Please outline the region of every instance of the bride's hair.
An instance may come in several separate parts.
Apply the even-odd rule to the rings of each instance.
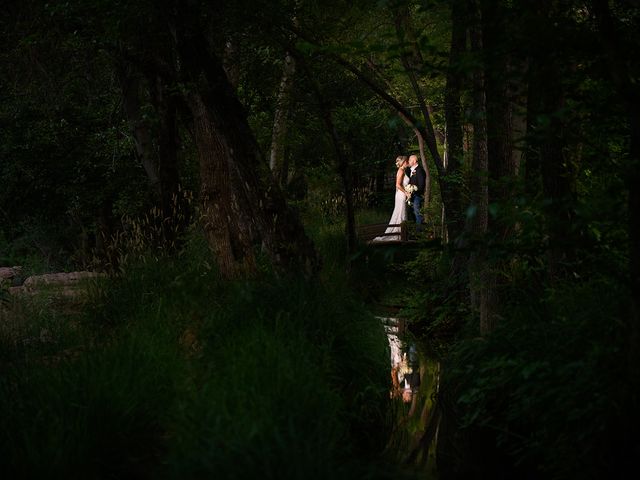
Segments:
[[[398,156],[396,159],[395,164],[397,168],[401,168],[408,160],[408,156]]]

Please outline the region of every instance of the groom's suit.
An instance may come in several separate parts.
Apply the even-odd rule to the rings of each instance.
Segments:
[[[422,166],[418,164],[412,173],[411,167],[407,167],[405,172],[408,177],[409,175],[409,184],[417,186],[417,191],[412,194],[412,198],[417,195],[423,197],[425,192],[426,184],[426,173]]]
[[[405,172],[409,177],[409,184],[417,187],[416,191],[411,194],[411,201],[417,226],[423,224],[423,217],[420,212],[424,199],[426,184],[426,173],[422,166],[418,164],[412,172],[410,167],[408,167]]]

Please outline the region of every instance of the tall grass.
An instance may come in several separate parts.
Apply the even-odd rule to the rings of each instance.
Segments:
[[[388,360],[382,327],[346,289],[325,282],[309,283],[297,278],[282,279],[270,278],[232,283],[220,280],[201,241],[196,240],[178,258],[152,258],[128,265],[125,273],[103,285],[84,315],[74,320],[76,355],[65,355],[65,336],[46,351],[34,349],[27,363],[11,356],[0,367],[0,470],[15,477],[118,478],[383,478],[395,474],[379,457],[388,436]],[[44,309],[38,315],[51,315]]]

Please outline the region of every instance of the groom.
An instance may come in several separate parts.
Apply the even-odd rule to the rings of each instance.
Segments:
[[[415,219],[417,226],[416,230],[420,232],[423,221],[423,217],[420,211],[423,203],[426,184],[426,172],[418,162],[418,157],[415,155],[411,155],[408,162],[409,164],[405,172],[408,177],[409,175],[409,184],[417,187],[416,191],[412,193],[409,199],[412,203]]]

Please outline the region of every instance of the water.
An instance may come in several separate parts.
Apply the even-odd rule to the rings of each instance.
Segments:
[[[436,404],[439,387],[439,378],[440,366],[438,362],[423,355],[416,344],[406,335],[404,322],[400,317],[376,317],[382,322],[389,342],[391,387],[390,398],[397,399],[395,413],[395,425],[387,448],[397,454],[400,462],[413,464],[425,472],[430,479],[435,472],[435,453],[439,420],[440,416]]]

